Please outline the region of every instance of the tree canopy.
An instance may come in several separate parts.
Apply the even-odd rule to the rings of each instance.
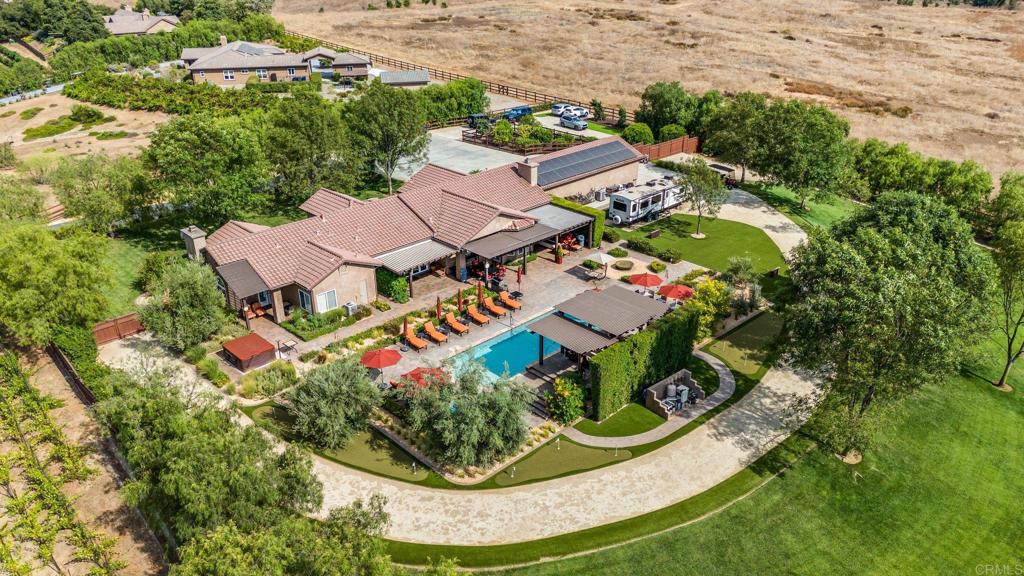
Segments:
[[[0,175],[0,222],[5,224],[17,220],[36,220],[41,219],[45,196],[40,189],[25,183],[15,177],[7,175]]]
[[[216,276],[210,267],[182,258],[170,260],[159,274],[152,288],[152,299],[141,310],[142,322],[154,333],[161,342],[178,350],[183,351],[206,340],[223,326],[226,320],[223,293],[218,289]]]
[[[80,218],[80,222],[96,233],[108,233],[139,209],[155,200],[150,194],[150,180],[140,161],[130,157],[111,158],[104,155],[90,155],[81,158],[67,157],[61,159],[50,178],[57,195],[64,207],[67,216]]]
[[[678,82],[657,82],[646,87],[641,96],[641,107],[635,111],[636,121],[648,125],[653,134],[660,134],[662,128],[667,125],[675,124],[687,127],[693,122],[698,103],[698,99],[684,90]]]
[[[921,385],[939,382],[955,368],[968,347],[983,328],[992,274],[991,259],[976,246],[969,226],[948,206],[938,200],[911,193],[888,193],[827,233],[813,235],[808,243],[797,247],[790,271],[796,287],[796,302],[786,308],[786,351],[794,366],[815,372],[827,397],[816,412],[816,430],[826,446],[842,453],[865,448],[870,439],[872,427],[870,407],[895,401]]]
[[[423,159],[429,143],[429,134],[425,129],[427,118],[415,92],[386,85],[375,80],[352,102],[346,106],[346,117],[351,131],[366,157],[377,171],[386,179],[389,193],[393,191],[392,178],[401,161],[412,163]]]
[[[691,209],[697,213],[697,224],[695,232],[695,237],[701,237],[701,224],[704,217],[716,217],[729,194],[720,175],[710,168],[702,158],[693,158],[677,166],[681,176],[684,197],[689,204]]]
[[[324,366],[314,368],[305,375],[299,385],[289,393],[288,413],[295,418],[291,428],[295,434],[314,445],[324,448],[336,449],[344,447],[353,434],[368,429],[371,412],[382,403],[382,396],[375,383],[370,379],[366,368],[361,365],[355,355],[349,355]]]

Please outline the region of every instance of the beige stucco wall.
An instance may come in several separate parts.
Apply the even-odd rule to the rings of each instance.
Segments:
[[[312,296],[314,312],[324,312],[316,309],[317,295],[335,289],[338,307],[343,306],[346,302],[353,301],[359,304],[366,304],[375,299],[377,291],[375,277],[375,269],[367,266],[345,265],[329,275],[312,290]],[[294,302],[298,306],[297,293]],[[360,289],[365,286],[365,290]]]
[[[221,86],[244,86],[249,79],[257,77],[256,68],[250,68],[247,73],[242,73],[242,69],[235,69],[234,80],[225,80],[223,76],[223,70],[192,71],[192,78],[195,83],[209,83]],[[291,81],[296,77],[310,78],[310,71],[308,65],[303,64],[294,67],[294,74],[287,74],[288,67],[265,68],[268,72],[266,82],[270,82],[273,75],[277,73],[277,81]]]
[[[332,67],[335,76],[344,77],[366,78],[369,73],[369,65],[345,65],[337,64]],[[352,70],[350,72],[347,68],[351,66]]]
[[[548,193],[561,197],[566,197],[579,194],[584,194],[596,188],[615,186],[637,181],[639,169],[639,161],[601,173],[597,174],[554,188],[546,189]]]

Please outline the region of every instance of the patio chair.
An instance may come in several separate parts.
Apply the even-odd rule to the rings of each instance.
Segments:
[[[478,324],[483,325],[489,323],[490,319],[484,315],[479,312],[475,304],[471,304],[467,306],[467,313],[472,320]]]
[[[418,352],[428,347],[428,343],[424,340],[415,335],[412,327],[408,327],[405,332],[404,337],[407,343]]]
[[[509,308],[513,311],[517,310],[521,308],[522,304],[511,297],[507,291],[503,291],[499,293],[499,298],[502,304],[503,305]]]
[[[483,302],[484,306],[491,314],[496,316],[501,317],[509,313],[508,309],[504,308],[500,306],[496,305],[491,297],[486,297]]]
[[[445,321],[449,328],[457,334],[463,335],[469,331],[468,327],[457,320],[452,312],[448,312],[445,316]]]
[[[432,322],[429,321],[424,324],[424,330],[429,337],[433,340],[439,345],[447,341],[447,335],[442,333],[434,326]]]

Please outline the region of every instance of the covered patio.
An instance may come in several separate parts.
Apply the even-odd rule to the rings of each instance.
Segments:
[[[448,276],[453,274],[456,267],[456,249],[434,240],[425,240],[375,257],[382,262],[385,268],[399,275],[406,276],[408,281],[410,298],[414,298],[418,287],[416,283],[418,278],[428,277],[432,275],[439,276]]]

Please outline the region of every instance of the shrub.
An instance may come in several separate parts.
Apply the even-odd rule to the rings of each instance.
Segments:
[[[302,383],[288,394],[289,414],[294,417],[293,431],[300,437],[322,448],[338,449],[344,447],[352,435],[369,427],[369,418],[374,409],[381,405],[383,399],[376,385],[371,380],[367,371],[353,354],[330,364],[313,369],[303,378]]]
[[[631,400],[638,398],[643,389],[686,367],[691,357],[698,327],[698,314],[686,307],[681,307],[654,322],[646,329],[595,354],[591,359],[591,388],[593,395],[594,420],[601,420],[611,415]]]
[[[659,132],[658,141],[663,142],[686,136],[686,132],[684,127],[677,124],[669,124],[662,127]]]
[[[628,256],[628,251],[620,247],[614,247],[606,253],[611,256],[617,258],[623,258]]]
[[[6,169],[13,168],[17,163],[17,159],[13,151],[13,146],[11,142],[5,142],[0,145],[0,169]]]
[[[72,111],[68,118],[74,121],[85,125],[98,123],[105,118],[103,112],[90,106],[76,104],[72,106]]]
[[[68,97],[97,104],[123,109],[157,111],[180,115],[204,112],[219,116],[236,115],[255,109],[267,109],[279,102],[277,97],[254,90],[224,90],[210,84],[179,83],[157,78],[137,78],[127,75],[115,75],[102,72],[91,72],[65,86],[64,93]]]
[[[579,382],[579,376],[575,373],[568,373],[557,378],[552,391],[548,391],[545,395],[545,402],[548,410],[554,420],[564,425],[569,424],[583,416],[584,400],[584,394]]]
[[[490,104],[485,85],[479,80],[471,78],[448,81],[444,84],[434,84],[424,87],[417,91],[417,95],[426,113],[428,121],[443,121],[467,117],[472,114],[482,113],[486,112]]]
[[[371,302],[372,307],[379,311],[384,312],[390,310],[391,306],[386,302],[378,299]]]
[[[635,123],[626,127],[622,134],[623,139],[632,144],[653,144],[655,140],[650,127],[643,123]]]
[[[35,117],[39,112],[43,111],[43,107],[31,107],[20,112],[19,117],[23,120],[29,120]]]
[[[295,367],[289,362],[282,360],[277,360],[268,365],[245,375],[239,381],[238,393],[245,398],[256,398],[271,397],[297,383],[298,379]]]
[[[683,257],[682,253],[677,249],[664,249],[656,252],[655,256],[665,261],[673,264],[682,261]]]
[[[74,129],[77,125],[75,121],[66,116],[49,120],[42,125],[25,129],[23,132],[24,141],[28,142],[34,140],[58,135]]]
[[[181,257],[181,253],[177,251],[159,251],[148,253],[140,271],[139,280],[142,286],[145,291],[150,291],[166,268],[169,262],[177,258]]]
[[[664,271],[667,267],[665,263],[655,260],[648,265],[648,269],[652,272],[656,273],[660,273]]]
[[[303,362],[309,362],[315,360],[322,350],[310,350],[303,353],[299,355],[299,360]]]
[[[187,362],[194,365],[206,358],[207,354],[206,348],[201,344],[197,344],[185,350],[184,355]]]
[[[631,270],[634,265],[633,261],[629,260],[619,260],[612,265],[614,269],[622,271]]]
[[[692,288],[696,285],[698,280],[705,276],[707,272],[704,270],[697,269],[689,272],[685,275],[672,281],[673,284],[685,285]]]
[[[557,196],[552,196],[551,201],[554,205],[594,218],[594,223],[592,229],[592,236],[587,239],[586,245],[590,247],[600,247],[601,240],[605,232],[605,219],[606,215],[605,211],[585,206]]]
[[[404,276],[400,276],[382,267],[376,269],[376,275],[378,291],[398,303],[404,303],[409,301],[409,288],[408,281]]]
[[[593,260],[585,260],[580,264],[589,270],[597,270],[601,265],[597,262]]]
[[[222,387],[230,382],[230,378],[220,368],[217,360],[211,357],[207,357],[197,363],[196,367],[200,374],[202,375],[218,387]]]
[[[655,249],[652,243],[648,240],[644,238],[632,238],[627,241],[627,246],[628,248],[645,254],[655,256]]]
[[[619,231],[613,228],[606,228],[602,234],[602,239],[613,243],[617,243],[621,239],[621,235]]]

